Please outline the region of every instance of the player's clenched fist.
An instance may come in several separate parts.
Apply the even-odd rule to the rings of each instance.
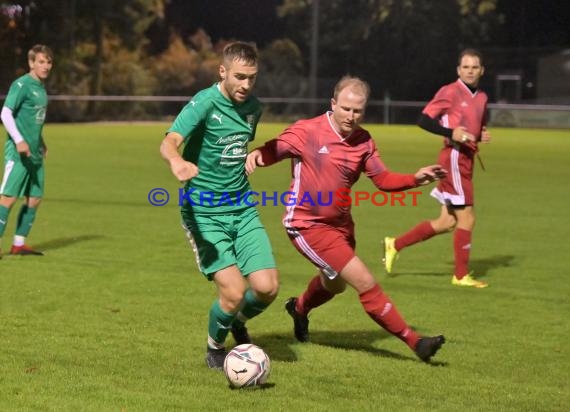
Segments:
[[[173,174],[180,182],[184,182],[189,180],[198,175],[199,171],[197,166],[190,162],[186,161],[182,158],[173,158],[170,162],[170,167]]]

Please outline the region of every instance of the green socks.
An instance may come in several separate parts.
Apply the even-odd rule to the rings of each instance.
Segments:
[[[35,219],[37,210],[36,208],[31,208],[26,205],[22,205],[18,215],[16,232],[14,233],[19,236],[27,237],[31,229],[33,223]]]
[[[10,209],[0,205],[0,239],[3,235],[7,224]]]
[[[208,335],[209,333],[208,345],[214,349],[221,349],[231,328],[231,325],[236,315],[223,311],[220,306],[218,299],[212,304],[209,314]]]
[[[236,318],[234,321],[234,324],[239,327],[244,325],[246,321],[262,313],[269,305],[269,304],[261,301],[256,298],[252,290],[248,289],[245,294],[244,299],[243,305]]]

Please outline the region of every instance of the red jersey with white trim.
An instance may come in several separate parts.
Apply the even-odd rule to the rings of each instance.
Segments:
[[[268,142],[260,148],[265,166],[286,158],[292,158],[292,171],[293,177],[290,187],[292,194],[283,222],[286,227],[305,228],[321,223],[339,226],[352,224],[351,206],[347,200],[348,191],[358,180],[362,172],[376,182],[379,175],[395,177],[401,187],[415,187],[414,175],[401,175],[394,173],[383,173],[388,171],[381,159],[374,141],[368,132],[359,127],[349,136],[344,138],[335,130],[330,117],[331,111],[314,118],[298,121],[283,132],[279,137]],[[339,197],[339,189],[344,189],[345,199]]]
[[[474,93],[459,79],[456,81],[441,87],[434,97],[421,112],[434,119],[438,119],[442,126],[452,129],[462,126],[466,128],[468,132],[474,135],[480,141],[482,128],[486,123],[486,107],[488,98],[484,91],[477,89]],[[448,146],[452,145],[449,139],[445,138],[443,143]]]

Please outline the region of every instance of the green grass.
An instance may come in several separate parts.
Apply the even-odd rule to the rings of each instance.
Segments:
[[[437,217],[438,207],[426,188],[415,206],[374,207],[368,202],[354,208],[359,253],[410,324],[424,334],[444,333],[448,340],[432,365],[420,363],[402,342],[379,329],[362,310],[352,289],[311,314],[312,344],[295,344],[289,318],[283,308],[285,298],[300,293],[315,270],[290,245],[280,223],[283,207],[261,207],[260,212],[271,237],[281,276],[281,293],[272,308],[249,324],[254,340],[270,354],[273,367],[268,386],[261,390],[229,390],[222,373],[208,370],[204,364],[207,312],[216,290],[198,274],[190,248],[186,245],[174,199],[165,207],[152,207],[147,200],[148,191],[161,186],[175,196],[178,185],[157,152],[166,124],[141,125],[47,125],[45,133],[49,146],[46,193],[29,242],[47,253],[43,258],[5,256],[0,262],[0,411],[223,411],[227,410],[278,411],[425,411],[562,411],[570,408],[570,391],[568,383],[570,294],[566,254],[570,215],[567,209],[569,131],[493,129],[494,143],[481,149],[487,171],[476,170],[476,207],[478,219],[473,241],[472,266],[491,286],[484,290],[463,290],[449,285],[453,265],[452,236],[441,236],[404,251],[395,267],[396,277],[386,278],[380,263],[381,238],[401,233],[423,219]],[[435,161],[441,141],[412,126],[370,126],[386,163],[395,171],[408,172]],[[255,172],[251,181],[256,190],[284,191],[288,187],[290,167],[285,163]],[[285,125],[261,125],[258,140],[275,136]],[[14,209],[2,246],[9,248],[18,209]],[[363,177],[355,190],[374,190],[372,183]]]

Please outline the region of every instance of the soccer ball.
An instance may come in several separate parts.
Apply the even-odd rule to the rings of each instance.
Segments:
[[[235,388],[249,387],[263,385],[268,379],[270,372],[270,360],[267,354],[259,347],[253,344],[242,344],[233,348],[227,355],[225,359],[223,369],[226,377],[230,385]]]

